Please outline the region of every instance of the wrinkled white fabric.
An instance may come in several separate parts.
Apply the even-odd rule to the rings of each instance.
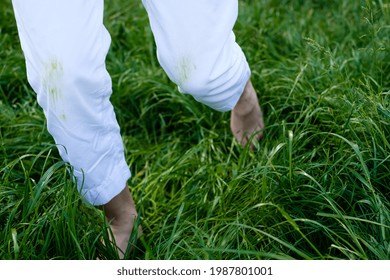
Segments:
[[[233,109],[241,95],[250,75],[250,70],[244,54],[235,41],[235,37],[232,30],[237,18],[238,8],[238,0],[142,0],[148,13],[151,26],[156,43],[158,60],[171,80],[177,84],[181,92],[190,94],[198,101],[218,111],[227,111]]]
[[[13,0],[13,4],[22,48],[26,58],[28,80],[36,93],[39,105],[43,108],[47,121],[48,130],[54,138],[63,160],[70,163],[73,167],[79,190],[89,203],[96,205],[105,204],[121,191],[125,186],[127,180],[130,176],[130,172],[124,157],[123,144],[113,108],[109,100],[111,93],[111,79],[105,68],[105,60],[110,44],[110,37],[103,25],[103,0]]]
[[[38,104],[43,108],[47,121],[48,130],[54,138],[62,158],[72,165],[80,193],[90,204],[99,205],[107,203],[123,189],[130,176],[130,171],[125,161],[124,150],[119,128],[112,105],[109,100],[111,93],[111,79],[105,67],[105,60],[112,39],[103,24],[104,0],[12,0],[23,52],[25,56],[28,80],[37,95]],[[241,95],[250,75],[250,71],[244,55],[236,43],[232,29],[237,17],[237,0],[144,0],[143,2],[148,14],[158,50],[158,59],[167,74],[179,87],[179,91],[193,95],[195,99],[219,111],[226,111],[233,108]]]

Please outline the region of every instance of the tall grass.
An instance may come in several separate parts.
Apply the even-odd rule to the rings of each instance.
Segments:
[[[113,79],[113,101],[125,144],[126,154],[133,176],[129,183],[138,206],[144,233],[129,258],[145,259],[389,259],[390,253],[390,136],[390,6],[384,1],[307,1],[241,0],[239,18],[235,28],[237,39],[242,46],[252,67],[252,80],[257,90],[266,120],[265,136],[254,152],[243,149],[233,140],[229,130],[229,114],[215,112],[179,93],[160,68],[155,57],[155,48],[145,12],[139,1],[116,1],[106,6],[105,22],[114,40],[106,63]],[[23,57],[20,49],[10,1],[0,3],[0,241],[0,259],[75,259],[116,258],[115,250],[109,244],[103,216],[99,210],[83,204],[68,171],[70,167],[62,162],[50,136],[46,130],[44,117],[26,80]],[[99,241],[104,238],[106,247]]]

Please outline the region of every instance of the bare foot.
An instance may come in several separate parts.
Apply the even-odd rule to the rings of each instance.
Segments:
[[[250,80],[247,83],[243,93],[231,113],[231,120],[230,125],[232,133],[239,143],[243,146],[247,145],[253,135],[253,140],[260,140],[263,136],[263,132],[264,124],[262,112],[258,100],[257,95]],[[254,148],[253,141],[250,145],[252,151]]]
[[[127,186],[126,186],[121,193],[120,193],[104,206],[105,215],[110,225],[113,237],[110,237],[118,249],[118,254],[121,259],[123,259],[127,250],[131,235],[133,231],[134,224],[138,216],[133,199],[129,190]],[[137,233],[139,237],[142,233],[142,229],[140,225]]]

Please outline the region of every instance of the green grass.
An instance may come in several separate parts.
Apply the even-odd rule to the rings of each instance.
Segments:
[[[266,119],[265,136],[254,153],[242,148],[232,139],[229,129],[229,114],[216,112],[177,92],[156,61],[154,44],[145,13],[139,1],[115,1],[106,7],[105,22],[114,40],[106,63],[113,80],[113,101],[125,145],[126,157],[134,175],[129,183],[138,206],[144,233],[130,257],[140,259],[390,259],[390,5],[385,1],[336,1],[314,0],[310,1],[242,0],[235,32],[252,68],[252,80],[257,90]],[[61,160],[51,137],[46,130],[44,117],[26,80],[25,70],[10,1],[0,3],[0,259],[76,259],[115,258],[115,249],[100,244],[99,239],[107,237],[103,216],[99,210],[82,204],[67,167]]]

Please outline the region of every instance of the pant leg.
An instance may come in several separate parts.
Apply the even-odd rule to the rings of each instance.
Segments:
[[[238,0],[142,0],[147,11],[157,47],[158,60],[171,80],[177,84],[181,92],[191,94],[197,100],[219,111],[231,110],[239,99],[250,76],[250,69],[242,51],[235,41],[235,37],[232,30],[237,18],[238,8]]]
[[[105,60],[111,40],[109,35],[103,24],[104,0],[13,0],[13,5],[23,52],[25,56],[28,80],[37,95],[39,105],[43,108],[47,121],[48,130],[55,140],[62,158],[73,166],[79,190],[89,203],[96,205],[105,204],[121,191],[125,186],[130,173],[124,157],[123,145],[118,124],[109,98],[111,94],[111,80],[105,66]]]

